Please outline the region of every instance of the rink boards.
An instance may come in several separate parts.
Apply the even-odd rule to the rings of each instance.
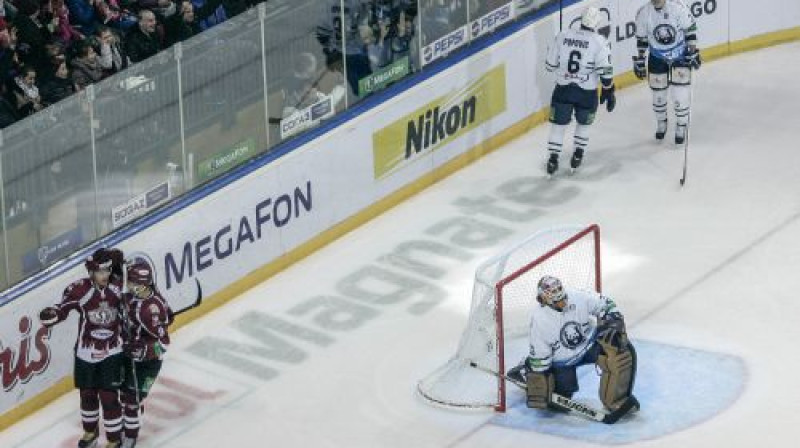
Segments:
[[[183,198],[164,209],[98,244],[117,245],[127,252],[138,252],[152,261],[159,287],[177,310],[202,297],[204,306],[185,315],[179,325],[207,312],[440,179],[544,121],[553,80],[543,72],[544,53],[558,27],[558,14],[530,23],[518,23],[432,67],[431,71],[403,82],[332,122],[323,132],[312,133],[271,157],[251,163]],[[42,329],[36,316],[41,308],[58,300],[65,285],[85,274],[81,261],[91,247],[6,292],[0,300],[0,378],[4,392],[0,397],[0,428],[7,426],[71,388],[72,348],[75,339],[76,317],[51,330]],[[800,4],[791,0],[772,0],[763,2],[709,0],[689,2],[699,21],[701,42],[707,59],[800,37]],[[630,28],[636,9],[628,0],[582,2],[564,12],[564,25],[573,24],[583,6],[595,3],[609,14],[609,34],[621,84],[632,82],[630,57],[636,45]]]

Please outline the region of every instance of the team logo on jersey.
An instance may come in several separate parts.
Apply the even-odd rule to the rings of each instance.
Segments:
[[[581,330],[581,325],[574,321],[570,321],[563,326],[560,332],[560,339],[562,345],[570,349],[575,349],[584,342],[586,338]]]
[[[111,307],[108,302],[102,301],[97,309],[89,311],[87,316],[90,323],[97,326],[108,327],[117,319],[117,310]]]
[[[655,39],[659,44],[666,45],[671,45],[675,43],[677,38],[677,31],[672,25],[668,24],[662,24],[654,28],[653,35]]]

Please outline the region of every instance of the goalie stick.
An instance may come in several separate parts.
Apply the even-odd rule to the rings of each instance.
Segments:
[[[571,399],[556,393],[551,393],[551,399],[552,403],[561,408],[568,411],[573,414],[595,421],[607,424],[614,424],[623,416],[631,410],[636,404],[635,400],[628,400],[618,409],[608,413]],[[527,390],[527,386],[524,384],[503,374],[481,366],[471,360],[468,365],[476,369],[510,382],[523,390]]]

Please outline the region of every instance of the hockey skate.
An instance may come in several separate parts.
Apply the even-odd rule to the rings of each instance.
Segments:
[[[685,125],[686,124],[682,125],[679,124],[676,128],[675,140],[675,144],[678,145],[683,145],[686,140],[687,130],[687,126]]]
[[[572,156],[570,163],[571,168],[571,172],[574,174],[581,165],[584,153],[584,150],[581,148],[576,148]]]
[[[549,158],[547,163],[546,170],[548,177],[552,179],[558,170],[559,164],[559,157],[557,153],[552,153]]]
[[[667,132],[668,122],[667,120],[659,120],[657,126],[657,131],[656,129],[655,137],[657,141],[663,141]]]
[[[108,441],[104,448],[120,448],[121,444],[121,442],[119,441]]]
[[[125,437],[123,436],[122,442],[120,448],[135,448],[137,440],[136,438],[131,438]]]
[[[99,433],[95,431],[96,432],[90,432],[86,431],[78,442],[78,448],[95,448],[98,443]]]

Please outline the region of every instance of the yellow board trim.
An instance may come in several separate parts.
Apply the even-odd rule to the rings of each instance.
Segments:
[[[204,300],[203,306],[180,315],[172,327],[174,331],[222,306],[252,288],[345,235],[425,189],[494,151],[546,121],[549,116],[549,109],[545,108],[529,116],[481,143],[429,173],[405,186],[273,261],[253,271],[229,286]],[[741,53],[789,42],[800,40],[800,26],[759,35],[728,44],[724,44],[704,49],[701,54],[706,62]],[[0,416],[0,432],[27,417],[73,389],[72,377],[68,376],[16,408]],[[624,88],[640,82],[630,71],[614,77],[617,87]]]

